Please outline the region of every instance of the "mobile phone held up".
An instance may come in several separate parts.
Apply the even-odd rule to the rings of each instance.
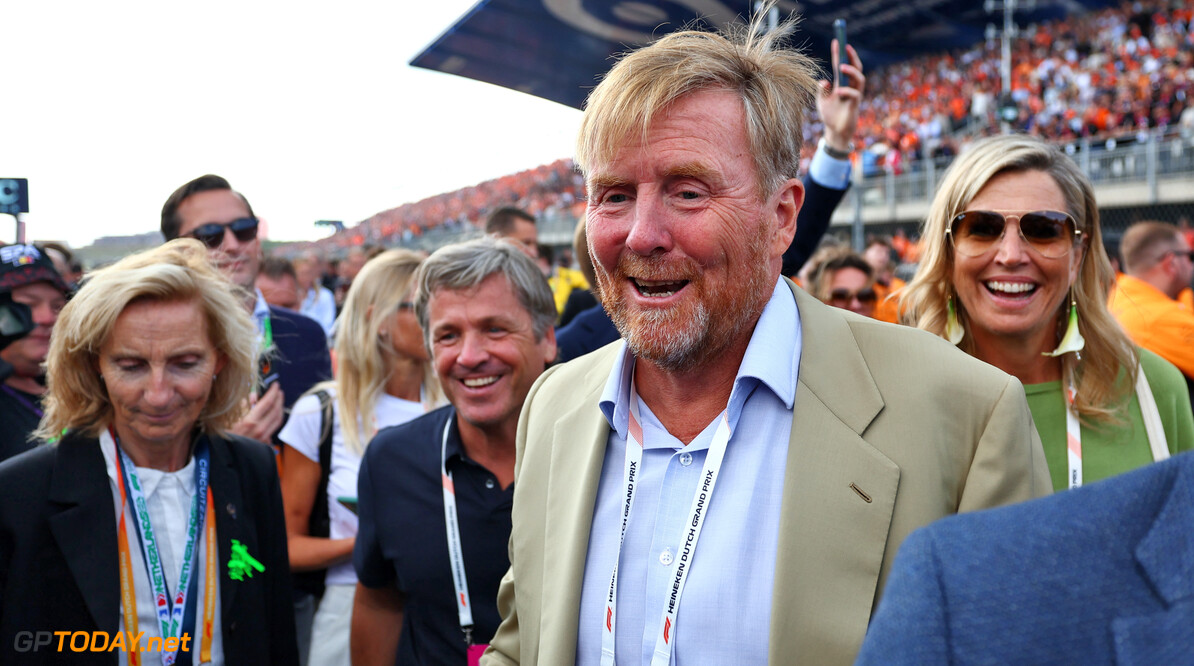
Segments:
[[[837,40],[837,47],[838,65],[834,72],[835,79],[834,84],[835,88],[840,87],[846,82],[846,78],[841,69],[841,64],[849,62],[849,57],[847,51],[847,40],[846,23],[845,19],[840,18],[833,21],[834,38]]]
[[[258,370],[260,381],[259,395],[263,395],[270,386],[278,381],[279,377],[277,370],[274,366],[273,360],[269,352],[261,354],[258,360]]]

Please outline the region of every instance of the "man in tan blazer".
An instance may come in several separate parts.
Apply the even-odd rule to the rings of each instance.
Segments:
[[[783,29],[766,36],[753,30],[735,39],[698,32],[676,32],[622,59],[591,94],[582,126],[577,158],[588,184],[587,232],[603,304],[625,339],[546,373],[530,392],[520,418],[509,570],[498,596],[503,622],[483,660],[487,664],[849,663],[857,652],[895,552],[907,533],[942,516],[1044,496],[1052,486],[1020,383],[934,337],[828,308],[780,277],[781,255],[791,241],[804,192],[797,176],[803,116],[816,89],[809,59],[774,43]],[[853,51],[845,74],[858,75]]]

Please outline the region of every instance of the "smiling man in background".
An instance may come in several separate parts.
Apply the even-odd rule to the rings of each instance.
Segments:
[[[555,308],[552,295],[535,262],[509,241],[487,237],[439,249],[421,265],[415,307],[439,381],[451,405],[404,424],[381,430],[366,450],[358,480],[360,525],[353,558],[359,580],[352,615],[352,661],[355,666],[465,663],[466,652],[477,652],[491,637],[499,622],[496,600],[499,581],[509,566],[507,551],[512,503],[516,428],[525,395],[556,353],[554,333]]]

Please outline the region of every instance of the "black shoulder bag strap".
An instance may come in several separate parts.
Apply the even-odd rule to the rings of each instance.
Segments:
[[[321,424],[319,450],[319,458],[321,471],[319,483],[309,517],[308,532],[310,536],[326,538],[330,536],[330,525],[328,495],[328,486],[331,469],[333,420],[334,419],[332,397],[326,390],[319,390],[314,393],[319,398],[321,413]],[[310,571],[293,573],[292,582],[295,589],[312,594],[318,599],[323,595],[326,569]]]

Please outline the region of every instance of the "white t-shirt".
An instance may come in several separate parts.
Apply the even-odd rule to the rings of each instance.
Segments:
[[[330,539],[356,537],[359,525],[357,515],[340,503],[336,498],[343,497],[357,498],[357,481],[361,457],[346,447],[340,425],[340,418],[334,390],[328,390],[333,406],[332,449],[331,473],[329,477],[327,498],[330,524]],[[317,395],[307,395],[297,401],[287,422],[278,435],[279,439],[318,464],[322,413]],[[382,394],[374,407],[374,424],[364,424],[363,433],[407,422],[425,413],[422,404]],[[325,580],[326,584],[355,584],[357,579],[351,560],[330,567]]]

